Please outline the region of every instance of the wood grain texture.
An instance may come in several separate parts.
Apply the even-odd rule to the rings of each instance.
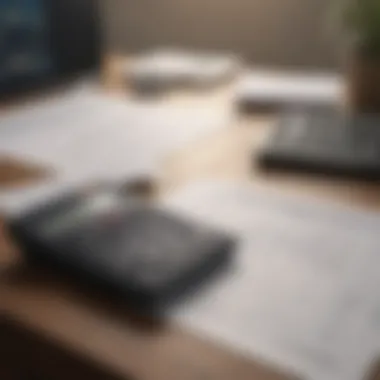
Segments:
[[[87,289],[83,289],[68,283],[63,279],[29,268],[16,267],[2,276],[0,293],[2,310],[6,319],[10,321],[19,334],[33,334],[43,339],[46,349],[50,352],[51,347],[58,347],[61,351],[90,366],[96,366],[106,373],[117,378],[130,378],[151,380],[182,379],[235,379],[284,380],[285,376],[247,358],[241,357],[171,326],[159,321],[148,321],[134,315],[120,304]],[[33,357],[35,350],[34,346],[24,355]],[[62,366],[58,362],[57,371]]]
[[[53,175],[53,170],[48,170],[47,168],[36,165],[17,158],[18,157],[0,156],[0,190],[4,190],[9,189],[13,187],[26,185],[33,184],[48,178]]]

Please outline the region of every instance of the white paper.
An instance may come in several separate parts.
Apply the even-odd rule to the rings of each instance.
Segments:
[[[56,170],[56,178],[39,186],[17,191],[0,191],[0,207],[6,210],[24,202],[32,194],[46,196],[46,188],[54,191],[61,186],[85,183],[94,180],[125,180],[138,176],[155,176],[163,160],[176,151],[226,126],[233,115],[227,109],[225,113],[214,108],[147,103],[106,96],[91,89],[87,91],[67,93],[60,98],[41,102],[7,114],[0,119],[0,155],[9,155],[21,160],[25,160]]]
[[[263,101],[267,100],[270,101],[308,103],[319,102],[335,104],[339,102],[342,98],[344,89],[343,80],[336,75],[328,74],[317,74],[308,73],[302,74],[282,73],[257,70],[259,71],[251,71],[242,78],[237,85],[236,89],[237,99],[248,101],[258,99]]]
[[[231,231],[238,237],[239,243],[233,268],[195,298],[174,312],[174,320],[197,333],[208,337],[244,353],[295,372],[299,377],[315,380],[361,380],[378,353],[380,333],[380,298],[378,294],[380,287],[380,215],[356,212],[338,206],[285,196],[278,192],[243,184],[203,182],[189,186],[166,199],[163,205],[174,211]]]

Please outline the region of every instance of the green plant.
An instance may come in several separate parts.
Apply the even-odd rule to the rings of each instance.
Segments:
[[[380,0],[345,0],[341,1],[341,14],[343,17],[343,26],[355,48],[359,50],[360,53],[372,58],[380,59]]]

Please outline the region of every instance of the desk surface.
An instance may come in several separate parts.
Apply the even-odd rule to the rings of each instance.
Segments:
[[[292,375],[281,374],[257,361],[238,356],[211,343],[195,337],[174,326],[143,321],[121,307],[114,304],[101,295],[77,287],[47,273],[34,271],[24,267],[5,239],[0,239],[0,310],[3,317],[1,321],[19,330],[30,332],[43,338],[52,347],[57,347],[79,360],[85,362],[88,367],[96,367],[107,378],[150,380],[182,379],[186,380],[213,379],[259,380],[292,379]],[[175,155],[163,164],[160,188],[163,192],[197,178],[233,178],[240,181],[257,181],[269,187],[281,188],[285,191],[303,193],[347,203],[353,206],[380,210],[380,186],[347,181],[341,181],[285,175],[265,175],[251,168],[252,147],[257,146],[274,120],[270,117],[249,116],[241,118],[216,136],[203,140]],[[231,87],[227,86],[200,95],[188,94],[174,94],[162,101],[176,104],[186,102],[190,104],[201,103],[208,106],[228,107],[230,103]],[[106,88],[112,91],[119,91],[124,97],[118,70],[118,59],[106,61],[104,79]],[[41,358],[33,358],[33,354],[40,355],[33,349],[27,354],[29,361],[40,362]]]

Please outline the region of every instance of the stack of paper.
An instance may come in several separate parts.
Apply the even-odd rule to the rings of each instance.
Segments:
[[[224,80],[232,77],[238,73],[240,66],[239,62],[235,57],[228,54],[221,54],[201,53],[186,51],[162,49],[161,50],[153,51],[141,56],[131,65],[129,63],[125,66],[124,73],[128,79],[128,83],[132,85],[136,91],[146,91],[151,90],[160,91],[164,90],[188,88],[196,88],[213,85],[220,83]]]

